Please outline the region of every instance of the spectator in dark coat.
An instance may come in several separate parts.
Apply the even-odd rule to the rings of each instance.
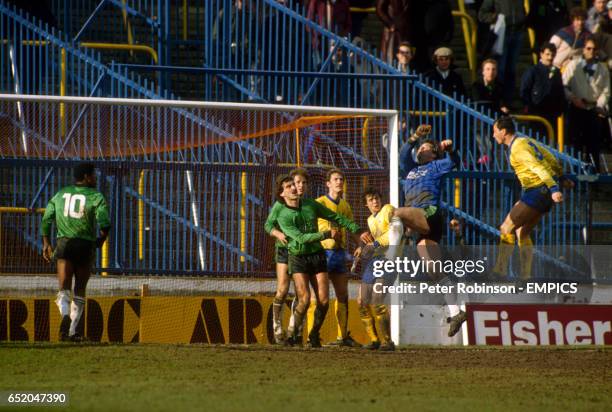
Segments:
[[[540,59],[538,63],[527,70],[524,74],[521,81],[520,94],[524,107],[524,113],[543,117],[550,122],[554,129],[556,124],[556,120],[562,113],[566,107],[566,103],[563,83],[560,70],[552,64],[556,53],[556,48],[554,44],[550,43],[545,43],[541,46],[539,55]]]
[[[497,76],[497,61],[493,59],[486,59],[482,64],[482,77],[476,80],[472,87],[472,97],[474,102],[494,112],[510,113],[503,97],[503,85],[499,80]]]
[[[465,87],[461,76],[452,69],[453,59],[453,54],[452,50],[446,47],[441,47],[434,52],[433,59],[435,66],[435,68],[425,73],[425,77],[431,81],[433,81],[433,86],[439,86],[443,93],[451,97],[456,94],[457,98],[466,95]]]
[[[526,16],[524,6],[524,2],[520,0],[485,0],[480,9],[478,15],[478,19],[484,23],[495,24],[501,14],[504,16],[505,26],[505,31],[502,54],[496,57],[498,61],[498,68],[500,80],[504,85],[504,97],[508,102],[513,98],[516,81],[516,68],[523,42],[523,38],[525,30]]]
[[[393,54],[400,42],[413,40],[416,34],[413,29],[411,17],[414,0],[378,0],[376,7],[377,14],[384,26],[383,34],[381,40],[381,52],[384,58],[388,63],[392,63],[393,59]]]

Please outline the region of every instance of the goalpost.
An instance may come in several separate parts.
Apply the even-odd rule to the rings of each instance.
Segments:
[[[107,245],[96,261],[97,272],[104,274],[175,275],[204,276],[208,280],[219,276],[262,277],[272,271],[272,242],[263,232],[263,223],[274,200],[273,185],[275,177],[296,167],[305,167],[310,174],[309,195],[314,198],[325,193],[325,171],[336,166],[346,173],[346,197],[354,210],[356,222],[365,227],[368,213],[362,200],[362,192],[368,186],[374,186],[386,193],[384,201],[399,206],[398,151],[398,115],[397,111],[304,106],[113,98],[0,94],[0,152],[1,184],[8,189],[0,201],[0,259],[0,273],[48,273],[50,269],[34,259],[40,246],[38,233],[40,216],[23,212],[41,208],[60,187],[71,183],[71,167],[79,160],[93,161],[101,172],[98,184],[109,202],[115,224]],[[395,342],[399,337],[399,307],[392,305],[392,332]],[[49,290],[37,283],[36,290]],[[111,275],[104,280],[117,283]]]

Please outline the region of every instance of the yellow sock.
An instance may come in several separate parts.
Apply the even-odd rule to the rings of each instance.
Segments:
[[[366,332],[371,342],[378,342],[379,339],[376,333],[375,325],[375,321],[368,307],[361,307],[360,305],[359,310],[360,318],[364,326]]]
[[[529,237],[525,239],[519,239],[518,243],[519,247],[520,259],[520,267],[521,271],[520,276],[521,279],[526,280],[530,278],[531,276],[533,257],[533,244],[532,239]]]
[[[336,316],[338,323],[338,339],[345,339],[348,334],[348,303],[342,303],[336,300]]]
[[[386,305],[382,304],[374,305],[375,319],[375,323],[377,332],[382,344],[387,344],[390,340],[390,323],[388,311]]]
[[[508,276],[508,266],[510,258],[514,250],[514,246],[516,241],[516,236],[513,234],[502,234],[500,237],[500,241],[499,252],[497,260],[495,266],[493,270],[497,273],[504,277]]]

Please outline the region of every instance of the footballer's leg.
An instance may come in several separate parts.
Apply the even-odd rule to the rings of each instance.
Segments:
[[[429,233],[430,229],[425,211],[421,208],[409,207],[399,207],[394,212],[394,217],[400,218],[404,225],[412,230],[421,234],[425,234]]]
[[[375,350],[380,347],[380,340],[378,336],[375,324],[375,317],[371,309],[371,302],[373,285],[362,280],[360,284],[358,297],[359,315],[367,335],[370,340],[369,344],[364,346],[366,349]]]
[[[290,343],[297,344],[303,343],[297,340],[299,331],[301,328],[307,312],[310,301],[309,275],[302,273],[295,273],[291,276],[293,277],[298,302],[293,311],[294,319],[293,329],[289,329],[288,333],[291,339]]]
[[[506,278],[508,274],[508,264],[516,242],[516,230],[522,226],[539,218],[541,214],[538,210],[527,205],[527,204],[519,200],[513,207],[500,227],[500,243],[498,257],[495,265],[493,269],[494,274],[499,278]]]
[[[314,313],[313,327],[309,333],[309,345],[312,347],[321,347],[320,336],[320,331],[326,316],[329,306],[329,278],[327,272],[319,272],[311,278],[316,300],[316,307]]]
[[[533,229],[539,222],[542,216],[541,214],[537,214],[529,221],[516,230],[516,235],[518,239],[519,252],[520,256],[520,280],[524,282],[530,278],[531,276],[533,257],[533,243],[531,237],[531,233]]]
[[[379,350],[384,351],[394,351],[395,347],[394,343],[391,339],[390,332],[390,314],[388,308],[384,303],[385,294],[375,294],[372,298],[371,311],[374,318],[377,333],[381,343]],[[378,281],[382,283],[382,279]]]
[[[88,262],[87,264],[80,264],[75,267],[75,279],[74,292],[70,310],[70,336],[72,341],[80,341],[83,339],[76,330],[82,316],[84,310],[87,284],[90,277],[91,270],[91,266]]]
[[[288,265],[285,255],[283,259],[283,252],[277,247],[277,261],[276,265],[277,283],[277,288],[273,303],[273,327],[275,340],[277,344],[281,344],[285,341],[283,328],[282,325],[282,311],[289,288],[290,282],[290,278],[288,272]]]
[[[56,301],[61,317],[59,332],[59,337],[60,341],[65,341],[69,340],[69,331],[71,323],[70,314],[71,291],[72,287],[72,280],[74,272],[74,267],[71,261],[64,259],[57,259],[57,274],[59,286],[59,290],[57,296]]]

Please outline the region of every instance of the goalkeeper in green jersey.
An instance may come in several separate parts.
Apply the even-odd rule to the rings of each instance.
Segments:
[[[61,341],[79,341],[83,338],[75,331],[82,315],[85,302],[85,292],[95,254],[95,249],[101,247],[108,236],[110,225],[108,206],[102,194],[95,189],[97,184],[94,164],[84,163],[75,167],[74,172],[75,184],[63,188],[49,201],[42,220],[41,233],[43,240],[43,257],[47,262],[56,261],[59,290],[56,301],[62,318],[59,333]],[[53,251],[50,240],[51,225],[56,224],[57,238],[55,251]],[[71,299],[72,280],[74,276],[74,292]],[[96,221],[100,229],[96,234]]]

